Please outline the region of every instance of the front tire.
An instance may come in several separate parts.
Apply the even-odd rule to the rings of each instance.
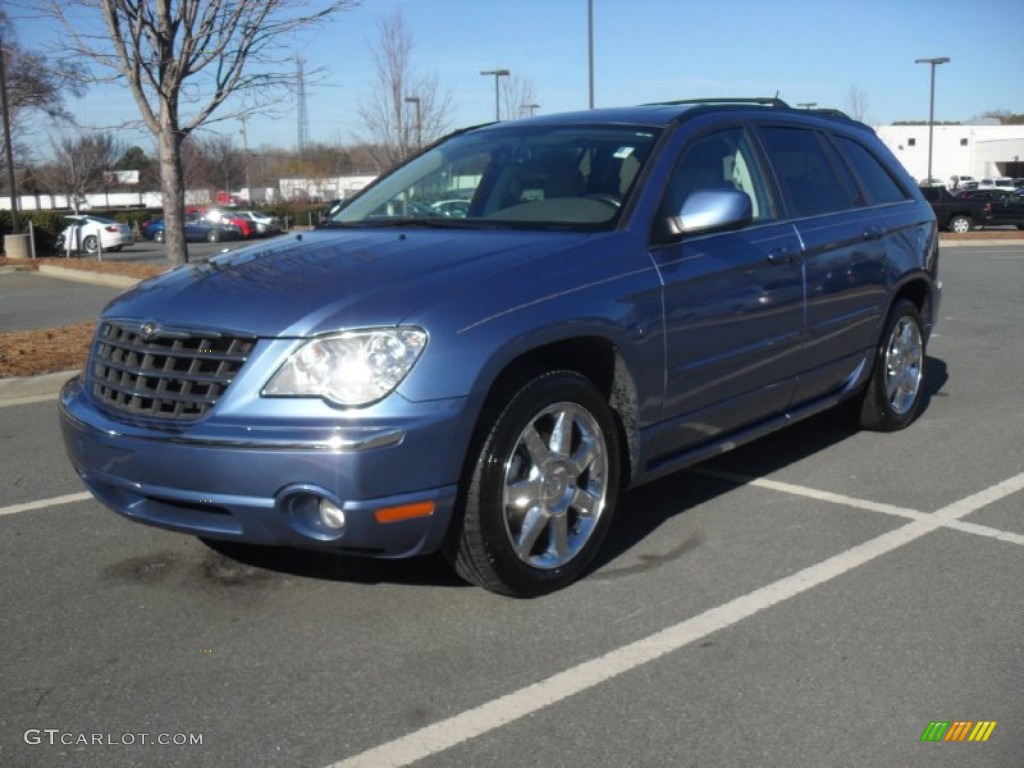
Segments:
[[[220,234],[219,230],[215,229],[208,230],[206,240],[211,243],[215,243],[220,241]]]
[[[544,374],[523,385],[489,426],[475,461],[447,554],[457,573],[468,581],[498,593],[518,597],[535,597],[561,588],[580,577],[598,551],[610,525],[619,486],[620,465],[618,435],[614,416],[604,397],[589,380],[574,372],[561,371]]]
[[[90,235],[84,239],[82,244],[86,253],[93,255],[97,253],[99,249],[99,242],[97,236]]]
[[[950,231],[960,234],[968,232],[972,229],[972,221],[966,216],[959,215],[952,218],[949,224]]]
[[[893,306],[888,316],[880,342],[876,350],[874,364],[869,383],[862,396],[859,412],[860,427],[878,431],[897,431],[909,425],[916,417],[920,409],[923,391],[926,349],[922,319],[916,305],[903,298]]]
[[[157,230],[153,236],[153,240],[158,243],[164,243],[165,239],[165,234],[164,230]]]

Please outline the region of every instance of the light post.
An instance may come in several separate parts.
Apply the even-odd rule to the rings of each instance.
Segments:
[[[588,76],[589,98],[589,108],[593,110],[595,105],[594,94],[594,46],[593,23],[593,0],[588,0]]]
[[[500,122],[500,107],[499,84],[499,77],[508,77],[511,72],[507,69],[496,69],[498,70],[483,71],[479,73],[483,76],[494,76],[495,82],[495,120]]]
[[[409,96],[404,98],[404,102],[414,104],[415,108],[415,125],[416,149],[419,150],[422,144],[421,130],[422,126],[421,119],[421,105],[420,98],[416,96]]]
[[[528,114],[530,117],[534,116],[535,109],[539,109],[540,105],[535,103],[525,104],[521,105],[521,108],[528,110]]]
[[[929,64],[931,68],[930,77],[930,93],[929,124],[928,152],[927,175],[928,183],[931,184],[932,173],[934,113],[935,69],[939,65],[949,62],[951,58],[945,57],[936,57],[934,58],[926,58],[916,59],[914,63],[921,64]]]
[[[802,103],[797,103],[797,107],[808,109],[812,108],[817,106],[817,102],[804,102]]]

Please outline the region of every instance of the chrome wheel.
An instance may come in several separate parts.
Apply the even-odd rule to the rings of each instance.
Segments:
[[[885,386],[888,402],[894,414],[903,416],[910,412],[917,400],[921,381],[924,356],[924,348],[918,324],[912,318],[904,316],[894,325],[887,347],[885,361]]]
[[[950,224],[950,229],[955,233],[965,233],[970,231],[971,227],[971,220],[963,216],[955,216]]]
[[[504,467],[503,504],[506,533],[517,558],[527,565],[544,570],[558,568],[573,560],[586,545],[595,529],[605,508],[609,486],[608,451],[603,432],[593,415],[576,403],[562,402],[547,407],[534,416],[520,434]]]
[[[616,417],[603,393],[589,379],[574,371],[558,370],[497,385],[490,408],[485,408],[462,496],[462,505],[449,530],[442,551],[462,578],[498,593],[520,597],[535,597],[564,587],[579,578],[590,565],[609,530],[614,513],[622,466]]]

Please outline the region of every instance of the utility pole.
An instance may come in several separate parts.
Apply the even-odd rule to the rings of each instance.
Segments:
[[[5,62],[6,53],[0,36],[0,107],[3,113],[3,133],[5,145],[5,158],[7,165],[8,180],[11,205],[12,233],[20,234],[20,224],[17,211],[17,196],[13,158],[12,137],[10,121]]]

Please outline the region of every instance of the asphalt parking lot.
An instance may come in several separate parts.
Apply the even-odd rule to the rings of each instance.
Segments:
[[[837,414],[827,414],[627,495],[604,552],[591,575],[562,592],[534,601],[507,600],[459,583],[436,558],[397,562],[364,561],[288,552],[216,551],[194,539],[126,522],[87,497],[63,456],[53,396],[0,408],[0,634],[6,652],[0,660],[0,765],[7,766],[539,766],[993,766],[1024,766],[1024,406],[1024,246],[944,247],[941,276],[946,287],[939,326],[930,346],[928,398],[918,423],[892,435],[852,432]],[[996,722],[987,741],[921,741],[934,721]],[[0,275],[1,331],[18,322],[7,308],[12,275]],[[38,275],[16,291],[29,307],[33,291],[62,291]],[[97,312],[105,298],[77,293],[75,316]]]

